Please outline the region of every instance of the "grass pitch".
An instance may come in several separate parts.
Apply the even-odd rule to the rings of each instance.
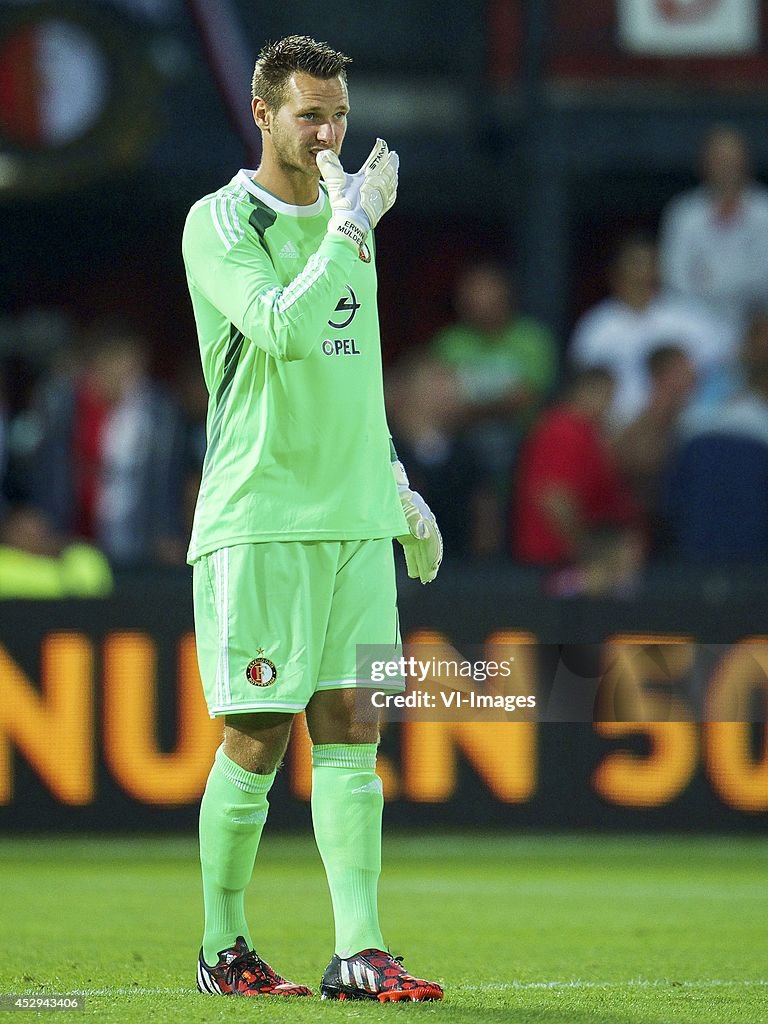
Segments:
[[[189,838],[7,839],[0,840],[0,993],[84,993],[87,1005],[83,1013],[46,1011],[43,1019],[95,1019],[106,1022],[330,1021],[388,1020],[404,1015],[422,1020],[566,1024],[753,1024],[768,1021],[768,845],[763,839],[498,835],[387,836],[381,898],[385,936],[414,972],[442,981],[447,991],[443,1004],[330,1003],[312,1000],[234,1000],[197,995],[193,977],[202,924],[195,844]],[[265,835],[247,903],[258,950],[287,977],[316,987],[332,950],[331,912],[324,876],[311,839]]]

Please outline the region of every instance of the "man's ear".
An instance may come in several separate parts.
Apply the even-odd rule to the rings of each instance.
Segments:
[[[271,112],[265,101],[259,97],[254,97],[252,101],[252,111],[254,120],[258,127],[264,131],[269,132],[271,128],[271,121],[272,117]]]

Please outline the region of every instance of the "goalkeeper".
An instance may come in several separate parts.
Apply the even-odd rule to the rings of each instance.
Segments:
[[[193,205],[184,230],[183,253],[209,396],[208,445],[190,545],[198,657],[209,713],[224,718],[224,739],[211,770],[200,809],[200,844],[205,922],[196,978],[200,992],[239,995],[312,995],[308,988],[285,980],[255,952],[243,905],[268,807],[268,796],[296,714],[305,711],[312,747],[312,814],[315,836],[330,886],[335,924],[335,951],[320,984],[323,999],[440,1000],[441,986],[414,977],[387,951],[378,923],[377,886],[380,869],[382,789],[375,767],[379,728],[356,710],[356,644],[399,644],[392,537],[403,543],[409,575],[427,583],[436,577],[443,546],[433,514],[415,492],[392,449],[384,413],[373,228],[396,200],[398,157],[379,139],[358,173],[345,173],[339,159],[349,111],[346,77],[347,57],[307,37],[292,36],[264,47],[254,69],[252,110],[263,141],[263,158],[256,172],[241,170],[227,185]]]

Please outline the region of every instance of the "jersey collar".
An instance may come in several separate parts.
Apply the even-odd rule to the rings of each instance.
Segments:
[[[306,206],[298,206],[287,203],[277,198],[257,184],[252,177],[254,170],[241,169],[234,180],[271,209],[278,213],[299,217],[312,217],[321,214],[325,206],[325,193],[320,187],[318,198],[313,204]]]

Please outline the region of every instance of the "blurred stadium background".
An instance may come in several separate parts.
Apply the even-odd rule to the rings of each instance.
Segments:
[[[8,830],[191,829],[218,734],[199,697],[184,541],[200,463],[202,405],[195,332],[184,284],[178,243],[186,210],[252,159],[255,129],[247,139],[227,97],[238,86],[247,116],[249,66],[261,42],[300,30],[352,54],[350,127],[344,162],[356,166],[379,133],[401,154],[401,193],[378,233],[382,334],[392,417],[418,458],[421,448],[400,412],[415,389],[460,408],[455,370],[433,338],[465,313],[460,284],[468,268],[504,267],[507,313],[535,326],[557,362],[534,395],[484,420],[464,411],[428,426],[457,457],[444,462],[427,455],[420,466],[425,488],[455,537],[435,586],[401,582],[401,618],[405,632],[493,649],[534,639],[576,650],[617,637],[663,644],[680,637],[723,646],[704,687],[727,683],[765,707],[763,657],[739,663],[738,651],[768,631],[768,500],[768,413],[757,356],[743,380],[741,339],[768,311],[768,267],[758,246],[741,260],[757,265],[757,285],[734,317],[710,295],[697,296],[709,330],[722,323],[724,355],[716,369],[757,390],[745,436],[759,449],[748,469],[720,477],[722,453],[703,465],[716,536],[684,537],[702,494],[690,481],[675,492],[677,519],[628,488],[634,511],[595,531],[594,546],[566,556],[520,558],[515,537],[520,446],[563,395],[573,362],[570,339],[584,314],[610,294],[612,255],[630,235],[651,250],[669,203],[699,182],[702,141],[720,124],[744,146],[758,182],[768,176],[768,4],[749,0],[584,0],[397,4],[214,4],[215,37],[203,32],[205,6],[170,0],[33,1],[0,3],[0,345],[4,532],[0,567],[0,821]],[[765,831],[768,820],[768,738],[762,724],[682,721],[642,724],[406,723],[386,728],[381,759],[391,824]],[[87,433],[133,376],[148,382],[170,436],[151,458],[165,475],[142,489],[158,523],[139,522],[127,538],[101,533],[89,486],[100,485]],[[273,828],[306,821],[306,740],[298,733],[272,803]],[[684,401],[651,436],[674,462]],[[690,341],[665,330],[653,345],[684,350]],[[122,448],[129,481],[144,456]],[[76,391],[80,374],[102,387],[96,397]],[[59,403],[68,392],[78,421],[74,432]],[[653,463],[654,485],[664,490],[668,466]],[[214,54],[225,30],[237,29],[218,63]],[[749,543],[738,543],[741,515],[752,524]],[[734,512],[727,498],[737,483],[743,493]],[[599,440],[616,440],[606,419]],[[91,459],[85,484],[78,457]]]

